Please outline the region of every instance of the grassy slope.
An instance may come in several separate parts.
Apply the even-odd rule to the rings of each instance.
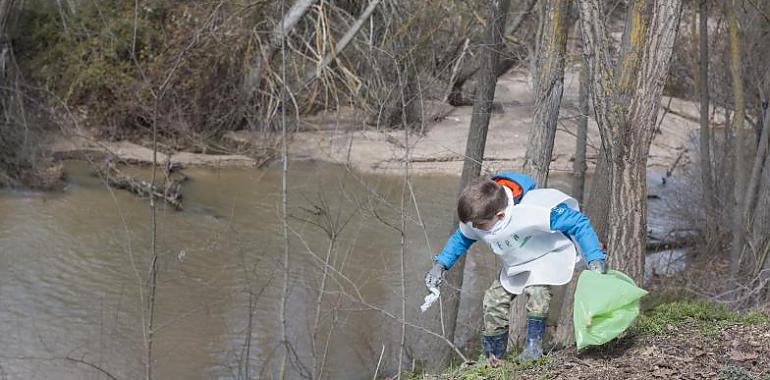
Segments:
[[[482,363],[467,369],[452,369],[441,375],[414,374],[411,378],[420,380],[533,379],[687,379],[770,380],[770,316],[757,312],[737,314],[717,305],[706,303],[668,303],[657,306],[641,316],[638,322],[624,337],[601,347],[584,350],[577,354],[574,349],[554,352],[537,362],[517,364],[509,359],[502,367],[494,369]]]

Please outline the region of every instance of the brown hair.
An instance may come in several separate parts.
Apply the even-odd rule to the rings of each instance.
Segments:
[[[499,184],[487,177],[480,177],[465,187],[459,196],[457,210],[460,221],[464,223],[475,222],[492,219],[498,211],[504,209],[507,205],[507,196],[502,185]]]

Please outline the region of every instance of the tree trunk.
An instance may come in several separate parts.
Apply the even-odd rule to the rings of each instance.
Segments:
[[[503,47],[502,34],[510,2],[509,0],[494,0],[489,2],[487,22],[485,48],[483,52],[483,63],[481,67],[481,72],[480,84],[474,104],[466,148],[465,158],[460,183],[460,191],[480,174],[485,147],[486,138],[496,86],[497,76],[495,71],[499,57],[499,53]],[[445,302],[447,321],[446,329],[449,340],[454,340],[460,301],[460,293],[452,293]],[[449,272],[447,278],[448,283],[458,289],[462,289],[465,261],[464,256],[457,261]]]
[[[743,212],[747,226],[751,226],[752,216],[755,209],[761,177],[766,161],[768,150],[768,137],[770,134],[770,111],[769,113],[766,103],[763,107],[763,117],[757,121],[761,128],[759,135],[757,150],[751,173],[744,197],[745,206]]]
[[[757,275],[763,270],[767,271],[765,277],[770,276],[770,238],[767,233],[770,228],[770,166],[766,163],[764,167],[757,198],[756,213],[753,219],[753,225],[754,243],[759,251],[757,255],[757,261],[753,275]],[[770,127],[765,123],[764,130],[767,131]],[[770,143],[765,139],[766,144]],[[770,297],[768,293],[765,297]]]
[[[547,187],[548,171],[551,159],[564,86],[564,75],[567,37],[571,23],[570,16],[571,0],[548,0],[545,4],[543,28],[538,45],[534,75],[535,107],[533,121],[528,136],[528,142],[523,171],[534,178],[539,187]],[[526,315],[525,309],[526,297],[517,297],[512,305],[511,328],[511,340],[516,344],[523,342],[526,332],[523,323],[519,323]],[[555,287],[551,306],[551,310],[560,310],[563,296],[563,287]]]
[[[742,212],[746,181],[746,170],[744,149],[746,141],[744,128],[745,102],[742,73],[742,60],[741,43],[739,34],[737,18],[734,7],[738,5],[733,1],[725,4],[728,22],[730,47],[730,73],[731,73],[735,114],[733,121],[734,138],[733,142],[734,146],[734,165],[733,172],[735,176],[734,187],[734,202],[731,213],[732,217],[732,242],[730,271],[732,280],[735,281],[740,269],[742,253],[745,241],[745,229]]]
[[[535,106],[533,122],[528,135],[528,143],[523,168],[525,172],[533,177],[540,187],[547,186],[548,169],[551,159],[564,86],[564,73],[566,49],[566,45],[570,23],[569,11],[571,0],[547,0],[546,5],[546,19],[536,59],[535,84]]]
[[[589,106],[589,97],[588,66],[584,61],[579,76],[579,111],[580,115],[578,121],[576,137],[576,147],[575,160],[573,164],[573,175],[572,196],[582,204],[584,196],[585,186],[585,177],[587,169],[586,156],[587,133]]]
[[[572,195],[579,203],[583,203],[585,183],[585,175],[587,170],[586,157],[586,148],[589,102],[589,76],[587,64],[584,60],[579,76],[579,116],[576,141],[576,149],[575,160],[573,164],[573,174]],[[577,282],[582,269],[577,269],[570,284],[558,288],[555,293],[549,318],[554,321],[556,328],[551,337],[551,342],[558,347],[565,347],[570,346],[574,336],[573,310],[574,304],[574,294]]]
[[[613,71],[607,32],[604,23],[603,1],[598,0],[581,0],[579,3],[583,41],[588,51],[594,109],[602,138],[603,147],[607,151],[610,182],[608,247],[610,264],[640,282],[643,276],[646,235],[646,164],[650,146],[654,133],[660,98],[668,71],[681,12],[681,0],[638,1],[631,4],[624,37],[624,41],[617,67]]]
[[[698,70],[699,81],[698,85],[700,104],[700,146],[701,178],[704,195],[704,202],[706,210],[706,221],[707,241],[716,230],[715,215],[715,205],[714,190],[711,164],[710,141],[709,109],[710,105],[709,83],[708,79],[709,71],[708,26],[708,4],[707,0],[701,0],[699,4],[699,50],[700,60]]]
[[[770,255],[770,239],[767,232],[770,228],[770,213],[767,209],[770,205],[770,170],[767,160],[770,141],[770,113],[767,107],[767,103],[763,101],[763,116],[758,123],[762,128],[759,136],[757,151],[745,196],[745,205],[743,214],[745,225],[751,228],[746,240],[750,239],[754,248],[752,278],[756,277],[763,269],[770,269],[768,262],[768,255]]]

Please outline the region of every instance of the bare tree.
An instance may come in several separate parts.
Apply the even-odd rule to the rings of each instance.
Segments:
[[[536,58],[536,69],[534,73],[535,113],[528,137],[528,142],[525,160],[523,167],[524,171],[533,177],[540,186],[547,186],[548,169],[551,159],[564,86],[564,74],[567,38],[570,25],[570,10],[571,0],[547,0],[545,6],[545,22],[539,43]]]
[[[542,187],[547,186],[548,171],[551,160],[564,87],[564,74],[566,57],[567,39],[571,23],[570,8],[572,0],[549,0],[544,3],[542,31],[539,35],[535,60],[534,83],[535,105],[533,121],[528,134],[528,141],[523,170],[535,179],[538,185]],[[512,320],[522,320],[526,318],[525,297],[517,297],[512,304]],[[511,329],[511,341],[521,342],[526,333],[523,323]],[[559,287],[554,293],[554,310],[560,310],[564,287]]]
[[[709,83],[708,79],[709,73],[709,54],[708,31],[708,0],[701,0],[699,3],[699,32],[698,36],[699,46],[698,86],[697,86],[700,103],[700,142],[701,178],[704,191],[704,197],[706,209],[707,225],[707,232],[712,233],[716,227],[714,218],[715,204],[711,165],[709,111],[710,104]]]
[[[483,63],[481,67],[481,78],[474,103],[460,185],[460,191],[480,174],[484,153],[487,133],[497,80],[496,67],[503,44],[502,37],[509,6],[511,0],[493,0],[489,2],[485,43],[485,48],[483,52]],[[452,294],[445,304],[447,321],[446,331],[449,341],[454,339],[459,309],[459,294]],[[448,276],[448,283],[459,289],[462,288],[465,260],[462,256],[454,265]]]
[[[579,115],[576,138],[576,151],[573,169],[572,196],[582,204],[584,198],[585,178],[587,169],[586,156],[587,133],[589,106],[589,76],[587,63],[584,61],[579,74]],[[551,336],[551,341],[557,346],[569,346],[573,339],[573,316],[574,294],[579,274],[578,270],[571,281],[572,282],[555,290],[549,317],[556,325],[556,329]]]
[[[288,164],[287,119],[286,106],[281,107],[281,117],[280,121],[281,129],[281,156],[282,160],[281,173],[281,211],[282,231],[284,247],[283,260],[284,279],[281,300],[280,316],[282,344],[284,349],[281,361],[279,379],[285,379],[288,359],[290,352],[290,348],[288,340],[288,328],[287,305],[288,301],[290,280],[289,271],[290,259],[289,236],[287,206],[288,208]],[[287,91],[286,84],[287,71],[286,68],[286,43],[285,38],[281,38],[280,45],[282,58],[281,71],[281,76],[283,80],[283,84],[281,88],[281,103],[286,104]],[[285,0],[281,1],[281,10],[284,11],[285,4]]]
[[[609,220],[608,249],[612,265],[625,272],[637,281],[641,281],[643,273],[646,235],[646,165],[649,149],[654,133],[660,98],[668,71],[674,43],[681,14],[681,1],[637,1],[629,4],[630,10],[622,48],[617,68],[613,70],[613,62],[604,17],[603,2],[598,0],[580,0],[579,5],[582,35],[591,73],[594,110],[609,164],[611,195],[609,201]]]
[[[587,169],[586,153],[588,120],[589,106],[589,76],[587,63],[584,61],[581,67],[579,75],[579,87],[578,104],[579,116],[576,137],[576,147],[575,160],[573,164],[573,173],[572,196],[579,202],[583,203],[585,184],[585,177]]]
[[[733,98],[735,114],[732,127],[735,136],[732,149],[734,163],[733,172],[735,176],[734,185],[734,204],[732,208],[732,227],[731,276],[734,281],[740,269],[741,257],[745,236],[745,230],[743,216],[743,206],[746,183],[745,155],[744,150],[747,134],[744,128],[745,110],[745,100],[742,71],[742,62],[741,43],[739,33],[739,27],[735,9],[737,4],[734,0],[725,4],[725,11],[727,15],[728,23],[730,47],[730,72],[732,80]]]

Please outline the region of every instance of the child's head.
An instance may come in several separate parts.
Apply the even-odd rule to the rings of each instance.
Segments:
[[[503,186],[499,184],[487,177],[481,177],[465,187],[459,196],[457,210],[460,221],[464,223],[471,223],[476,228],[487,230],[491,229],[504,215],[505,208],[507,207],[507,196]]]

